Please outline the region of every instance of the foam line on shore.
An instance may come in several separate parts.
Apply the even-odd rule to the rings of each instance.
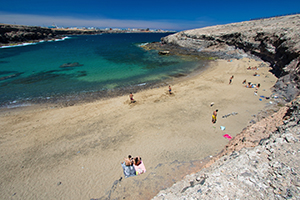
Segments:
[[[32,45],[34,45],[45,42],[54,42],[52,41],[56,42],[63,41],[67,39],[68,39],[72,38],[70,37],[66,36],[68,37],[64,37],[60,39],[48,40],[41,40],[37,42],[27,42],[19,44],[14,44],[6,46],[1,46],[0,49],[3,48],[9,48],[18,47],[22,47]]]

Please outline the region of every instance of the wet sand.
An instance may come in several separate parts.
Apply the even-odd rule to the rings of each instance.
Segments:
[[[68,107],[42,106],[34,106],[0,110],[0,124],[1,128],[0,139],[1,160],[0,191],[3,199],[98,199],[102,198],[149,199],[157,194],[161,189],[169,187],[185,175],[194,171],[201,165],[202,159],[216,155],[229,141],[222,136],[227,133],[232,136],[237,135],[253,118],[270,101],[265,99],[259,100],[261,95],[266,96],[272,95],[270,89],[276,82],[276,78],[269,71],[269,67],[263,67],[258,70],[247,70],[247,67],[259,66],[261,62],[246,58],[239,60],[215,60],[208,69],[200,74],[177,79],[170,81],[173,94],[168,95],[168,87],[150,89],[133,94],[137,103],[131,104],[127,95]],[[120,164],[128,154],[141,156],[147,170],[145,174],[125,179]],[[254,89],[245,88],[242,83],[244,79],[253,83],[259,83],[258,96],[254,95]],[[212,113],[215,109],[219,110],[216,124],[212,124],[211,119]],[[237,115],[222,118],[222,116],[236,111]],[[231,75],[235,75],[231,84],[227,84]],[[226,126],[225,132],[221,130],[220,126]],[[256,72],[261,76],[252,76]]]

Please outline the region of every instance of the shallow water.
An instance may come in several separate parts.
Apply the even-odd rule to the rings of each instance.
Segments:
[[[203,65],[201,60],[193,58],[174,56],[162,56],[158,55],[157,51],[147,51],[140,47],[144,43],[157,41],[170,33],[131,33],[127,34],[109,34],[97,35],[75,36],[69,37],[64,40],[38,43],[33,45],[25,45],[16,47],[0,49],[0,106],[24,105],[24,103],[47,101],[63,98],[64,100],[77,99],[80,95],[82,100],[87,93],[97,93],[102,95],[109,90],[121,90],[126,88],[143,87],[168,79],[172,76],[181,73],[187,74]]]

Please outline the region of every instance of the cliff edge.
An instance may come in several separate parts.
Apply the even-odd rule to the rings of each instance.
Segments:
[[[70,35],[92,34],[99,34],[103,32],[104,31],[98,30],[89,30],[77,29],[79,30],[73,29],[55,29],[45,28],[37,26],[28,26],[18,25],[0,24],[0,46],[2,46],[12,44],[28,42],[36,42],[42,40],[50,40],[62,38],[63,36]]]
[[[288,102],[292,101],[300,92],[299,78],[300,54],[300,14],[270,18],[215,26],[183,31],[162,38],[160,44],[151,43],[145,48],[152,49],[156,49],[172,53],[176,52],[180,54],[189,54],[203,56],[214,56],[220,58],[240,58],[246,55],[256,56],[266,62],[272,67],[272,71],[279,79],[274,87],[274,92],[278,93]]]

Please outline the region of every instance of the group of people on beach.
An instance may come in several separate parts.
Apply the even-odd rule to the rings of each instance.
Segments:
[[[130,92],[129,96],[131,103],[135,103],[137,101],[134,100],[132,92]],[[169,94],[171,95],[172,94],[172,90],[170,84],[168,87]]]
[[[260,69],[256,66],[254,67],[250,67],[250,66],[246,69],[249,70],[257,70]]]
[[[247,88],[255,88],[255,93],[257,96],[257,91],[259,87],[260,89],[260,83],[257,84],[257,85],[250,82],[249,81],[247,85],[244,86]],[[212,116],[212,123],[216,123],[217,119],[217,114],[218,110],[214,110]],[[246,69],[249,70],[253,69],[254,70],[258,70],[258,67],[254,66],[256,67],[250,67],[250,66]],[[232,84],[232,81],[234,77],[234,75],[232,75],[229,80],[229,84]],[[255,76],[259,76],[257,72],[256,72],[252,75]],[[246,84],[247,80],[246,82],[246,78],[242,83],[242,84]],[[212,103],[211,106],[213,105]]]
[[[260,83],[257,84],[257,85],[250,82],[248,82],[248,84],[244,87],[249,88],[255,88],[257,90],[259,87],[260,89]],[[246,80],[245,81],[244,79],[243,84],[246,84]]]
[[[140,156],[134,157],[134,158],[130,155],[129,154],[127,158],[124,158],[125,162],[125,165],[128,166],[133,166],[131,165],[139,166],[141,164],[142,160]]]

